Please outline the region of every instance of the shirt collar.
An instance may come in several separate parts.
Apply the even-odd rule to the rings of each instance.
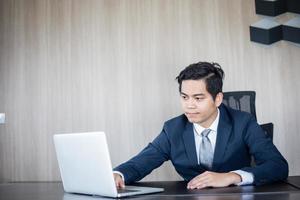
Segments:
[[[216,119],[214,120],[210,127],[208,127],[209,130],[210,128],[213,132],[217,133],[217,130],[219,121],[220,113],[219,109],[217,109],[217,113],[218,111]],[[196,123],[193,123],[194,129],[195,129],[197,134],[199,135],[203,132],[202,131],[206,129],[206,128],[205,128],[200,125]]]

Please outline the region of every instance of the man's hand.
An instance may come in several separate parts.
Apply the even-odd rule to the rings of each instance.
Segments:
[[[190,189],[201,189],[207,187],[224,187],[228,186],[232,184],[236,184],[242,181],[242,178],[237,174],[233,172],[225,173],[219,173],[207,171],[195,177],[188,183],[187,188]]]
[[[115,173],[113,173],[115,183],[116,187],[120,189],[125,188],[125,184],[122,178],[119,174]]]

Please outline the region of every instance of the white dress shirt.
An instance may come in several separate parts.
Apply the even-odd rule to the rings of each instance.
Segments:
[[[209,128],[210,130],[211,128],[210,134],[209,132],[208,137],[211,143],[213,152],[214,153],[216,142],[217,136],[217,132],[219,121],[220,113],[218,108],[218,113],[216,118]],[[202,138],[201,134],[206,128],[203,127],[198,124],[194,123],[193,122],[194,132],[195,144],[198,162],[198,164],[200,163],[199,158],[199,151],[200,145],[202,141]],[[234,170],[236,171],[231,171],[241,176],[242,180],[242,182],[241,182],[236,185],[241,185],[252,184],[253,182],[253,174],[242,170]]]

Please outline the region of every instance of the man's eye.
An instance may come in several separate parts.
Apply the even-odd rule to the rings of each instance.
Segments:
[[[201,101],[205,98],[196,98],[197,101]]]
[[[186,96],[182,96],[181,95],[182,99],[186,100],[188,98]]]

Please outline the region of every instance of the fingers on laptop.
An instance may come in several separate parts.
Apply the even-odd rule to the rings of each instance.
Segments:
[[[122,178],[119,174],[115,174],[114,172],[114,177],[115,183],[117,188],[125,188],[125,184]]]

